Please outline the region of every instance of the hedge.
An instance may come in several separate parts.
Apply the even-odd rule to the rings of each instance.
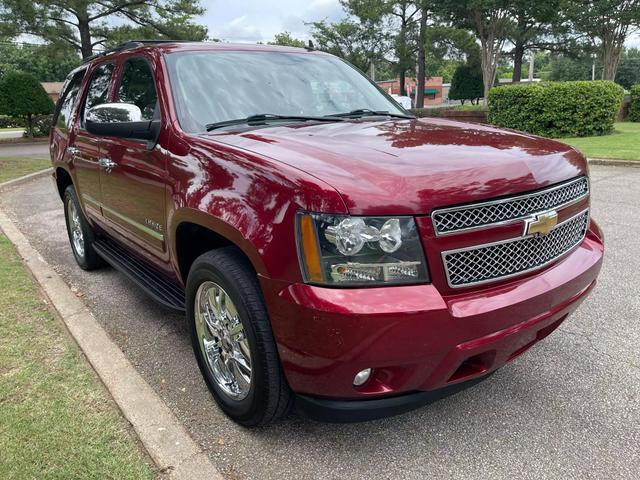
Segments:
[[[490,90],[488,98],[488,121],[497,126],[519,130],[538,135],[558,138],[563,137],[578,137],[604,135],[612,132],[624,94],[624,89],[611,81],[575,81],[573,82],[545,82],[530,84],[514,84],[495,87]]]
[[[633,122],[640,122],[640,83],[631,87],[630,91],[631,101],[629,109],[629,120]]]

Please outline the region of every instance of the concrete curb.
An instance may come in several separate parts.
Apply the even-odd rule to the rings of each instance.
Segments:
[[[640,161],[621,160],[615,159],[592,158],[588,158],[588,163],[591,165],[619,166],[630,167],[640,167]]]
[[[5,182],[0,184],[0,190],[4,189],[2,188],[18,185],[26,182],[30,180],[44,175],[49,174],[53,171],[51,167],[46,169],[42,170]]]
[[[159,469],[171,479],[180,480],[223,480],[222,476],[203,451],[189,435],[168,407],[140,375],[96,320],[84,304],[29,243],[27,239],[5,213],[0,208],[0,228],[15,246],[23,260],[62,319],[69,331],[127,419],[132,425],[142,443]]]

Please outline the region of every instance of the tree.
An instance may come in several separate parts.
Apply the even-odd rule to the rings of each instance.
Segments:
[[[453,100],[461,100],[463,105],[465,100],[470,100],[473,105],[473,100],[478,100],[483,94],[483,79],[481,67],[476,63],[467,63],[459,66],[454,73],[449,93],[449,98]]]
[[[38,81],[47,82],[63,81],[71,70],[80,64],[80,57],[71,49],[58,48],[52,45],[23,45],[11,43],[2,43],[0,47],[0,78],[10,71],[19,71],[33,75]]]
[[[485,105],[489,91],[495,83],[498,63],[502,54],[503,48],[510,32],[513,9],[513,2],[505,0],[445,0],[438,3],[440,14],[459,28],[468,28],[474,31],[481,44],[481,66],[483,75],[484,95]]]
[[[106,43],[110,36],[124,29],[128,32],[143,33],[145,37],[158,38],[169,38],[179,40],[201,40],[206,38],[206,27],[194,24],[191,18],[204,12],[197,0],[38,0],[34,1],[16,0],[0,0],[0,24],[11,23],[15,34],[28,34],[36,36],[48,42],[70,46],[86,58],[92,55],[95,47]],[[116,20],[125,20],[125,25],[113,26]]]
[[[351,20],[343,20],[335,23],[329,24],[324,21],[314,22],[310,24],[316,48],[340,57],[351,63],[363,71],[374,71],[376,64],[386,64],[385,54],[389,51],[389,35],[377,25],[367,22],[359,22]]]
[[[616,76],[616,82],[628,90],[634,85],[640,84],[640,49],[636,48],[627,48],[623,53],[619,67]]]
[[[620,63],[625,42],[634,31],[640,27],[640,0],[566,0],[564,15],[574,31],[586,35],[598,49],[603,68],[602,79],[607,80],[614,80]]]
[[[527,50],[542,49],[555,49],[557,44],[553,37],[558,37],[560,20],[559,11],[561,0],[534,1],[528,0],[518,0],[513,3],[514,18],[512,27],[510,30],[509,39],[513,46],[512,54],[514,63],[512,81],[519,82],[522,77],[522,67],[524,55]],[[558,43],[563,43],[559,38]]]
[[[396,71],[400,80],[400,95],[405,95],[406,71],[414,67],[415,61],[414,53],[417,47],[417,26],[420,16],[421,9],[413,0],[342,0],[341,3],[348,13],[358,18],[362,24],[377,25],[390,31],[385,27],[389,26],[398,33],[392,37],[396,64]]]
[[[273,41],[267,42],[270,45],[287,46],[301,48],[305,48],[306,46],[305,42],[299,39],[297,39],[291,36],[290,32],[285,31],[281,33],[276,34]]]
[[[37,115],[53,114],[54,106],[52,101],[36,78],[29,74],[17,72],[13,72],[5,75],[0,82],[0,113],[12,117],[17,117],[25,119],[27,128],[27,136],[33,137],[33,117]]]
[[[415,107],[418,108],[424,108],[424,95],[426,75],[426,46],[428,23],[428,19],[431,13],[430,9],[432,6],[430,0],[417,0],[416,5],[420,10],[419,33],[418,31],[417,71],[416,80],[417,86],[416,90]]]

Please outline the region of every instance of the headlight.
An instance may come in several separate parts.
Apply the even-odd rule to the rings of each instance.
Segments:
[[[306,282],[339,286],[406,284],[425,283],[429,281],[427,269],[422,247],[413,217],[357,217],[319,214],[299,213],[297,219],[297,241],[303,274]]]

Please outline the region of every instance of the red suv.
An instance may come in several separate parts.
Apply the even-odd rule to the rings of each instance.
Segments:
[[[560,325],[594,287],[603,257],[603,235],[589,214],[589,181],[585,157],[564,144],[511,131],[444,120],[414,118],[361,73],[337,57],[309,49],[205,43],[133,42],[92,58],[70,74],[59,102],[49,144],[57,188],[64,204],[71,247],[80,267],[89,271],[107,263],[122,271],[155,299],[171,309],[185,311],[198,364],[214,399],[231,418],[244,425],[265,424],[284,415],[295,402],[302,413],[334,421],[360,420],[401,412],[471,385],[530,348]]]

